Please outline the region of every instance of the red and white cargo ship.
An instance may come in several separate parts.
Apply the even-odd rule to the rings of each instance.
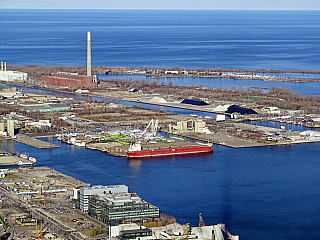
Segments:
[[[186,154],[204,153],[213,151],[213,147],[212,144],[199,144],[188,146],[170,147],[154,149],[142,149],[141,144],[137,143],[130,146],[127,152],[127,157],[130,158],[154,157],[159,156],[177,155]]]

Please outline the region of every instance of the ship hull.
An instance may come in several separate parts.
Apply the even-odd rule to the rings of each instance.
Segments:
[[[33,163],[34,162],[26,161],[20,161],[16,164],[19,166],[23,166],[32,165]]]
[[[201,153],[212,152],[214,147],[210,146],[196,146],[194,147],[175,148],[159,149],[147,150],[135,151],[127,152],[127,157],[130,158],[134,158],[151,157],[166,156],[173,155],[192,154]]]

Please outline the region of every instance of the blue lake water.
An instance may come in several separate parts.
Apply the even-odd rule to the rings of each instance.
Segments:
[[[118,79],[147,80],[148,81],[156,81],[160,83],[169,84],[171,81],[174,85],[191,86],[207,86],[219,88],[245,88],[243,89],[254,87],[266,88],[279,87],[285,87],[290,88],[292,92],[296,93],[314,95],[319,95],[320,82],[309,82],[295,83],[291,82],[269,81],[252,80],[242,79],[216,78],[204,77],[169,77],[155,78],[151,78],[147,76],[131,75],[97,75],[102,79],[108,80],[109,79],[113,80]]]
[[[278,76],[283,77],[289,77],[302,78],[309,79],[316,78],[320,78],[320,74],[303,73],[265,73],[261,74],[260,72],[260,75]]]
[[[261,69],[295,69],[320,70],[319,52],[320,48],[320,11],[238,11],[168,10],[36,10],[8,10],[0,9],[0,27],[1,35],[0,58],[9,64],[74,65],[86,66],[86,32],[91,30],[92,40],[92,65],[144,67],[142,66],[169,67],[179,66],[189,68],[215,67],[230,68]]]
[[[303,131],[311,130],[314,131],[319,131],[320,129],[316,128],[311,128],[295,124],[291,124],[278,122],[272,121],[247,121],[245,122],[254,125],[269,127],[274,128],[280,129],[284,127],[284,129],[289,130],[302,132]]]
[[[235,149],[219,146],[214,146],[214,153],[195,156],[188,156],[157,158],[142,160],[129,160],[110,156],[100,152],[63,144],[55,140],[52,142],[62,146],[58,149],[40,150],[15,142],[8,144],[11,151],[27,152],[38,159],[36,166],[49,166],[57,170],[92,184],[127,184],[131,192],[136,192],[143,198],[159,207],[161,211],[175,216],[180,224],[189,222],[193,225],[197,225],[199,212],[201,212],[207,224],[212,224],[220,222],[226,223],[229,231],[239,234],[244,239],[274,239],[317,239],[320,233],[318,226],[320,216],[314,213],[320,212],[320,206],[318,202],[320,190],[319,177],[320,172],[318,154],[319,143],[280,147],[271,147]]]
[[[320,11],[202,11],[156,10],[6,10],[0,9],[0,60],[9,64],[76,65],[84,66],[86,62],[86,32],[91,30],[93,65],[147,67],[172,67],[177,66],[191,68],[213,67],[259,69],[296,69],[319,70],[320,30]],[[92,184],[127,184],[131,192],[136,192],[143,198],[157,206],[165,213],[174,215],[180,223],[190,223],[195,227],[198,223],[198,215],[201,211],[206,224],[225,223],[228,230],[244,239],[319,239],[320,205],[320,174],[319,143],[303,144],[281,147],[270,147],[235,149],[215,145],[213,154],[197,155],[129,161],[124,158],[116,158],[100,152],[62,144],[60,149],[40,150],[22,144],[9,141],[0,143],[1,147],[14,151],[27,152],[38,159],[37,166],[48,166]],[[265,87],[278,86],[284,83],[258,81],[217,79],[216,87],[246,87],[260,86]],[[288,84],[292,91],[318,95],[320,86],[316,83]],[[178,81],[174,84],[186,84],[211,86],[213,79],[166,79],[162,81]]]

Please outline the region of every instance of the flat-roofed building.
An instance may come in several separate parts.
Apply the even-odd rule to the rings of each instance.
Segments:
[[[106,186],[98,185],[100,186],[84,187],[80,187],[74,188],[73,201],[75,205],[83,211],[100,220],[111,225],[117,225],[124,221],[128,221],[145,220],[159,217],[159,208],[143,200],[135,193],[129,193],[127,185],[114,185]]]
[[[99,194],[90,196],[89,201],[88,214],[100,220],[113,226],[126,221],[141,221],[146,220],[152,218],[159,218],[159,208],[147,202],[140,198],[137,194],[133,193],[107,193],[105,194]]]
[[[74,198],[79,199],[79,205],[81,210],[84,211],[88,211],[89,197],[95,195],[99,194],[114,193],[128,193],[128,187],[125,185],[115,185],[105,186],[100,185],[96,186],[88,187],[83,187],[77,190],[78,189],[74,189],[75,192],[76,190],[79,194],[79,198],[76,193],[75,195],[74,193]]]
[[[137,224],[135,223],[129,223],[125,224],[118,224],[120,225],[110,227],[111,233],[109,233],[109,236],[112,238],[119,239],[137,239],[139,238],[140,240],[145,239],[152,239],[152,230],[145,227]]]
[[[44,80],[47,84],[52,85],[66,87],[82,87],[97,86],[97,78],[95,77],[84,75],[80,75],[77,73],[58,72],[49,76],[44,77]]]
[[[70,110],[70,106],[66,104],[60,103],[47,103],[49,104],[44,103],[38,104],[20,104],[21,108],[22,106],[21,110],[27,112],[47,112],[66,111]]]

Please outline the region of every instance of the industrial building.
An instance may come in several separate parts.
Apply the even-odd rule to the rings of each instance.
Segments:
[[[40,120],[36,122],[27,122],[26,121],[25,126],[29,128],[33,127],[43,130],[43,129],[48,130],[52,127],[52,125],[50,121],[51,120]]]
[[[30,112],[51,112],[62,111],[66,111],[70,110],[70,106],[66,104],[60,103],[50,103],[46,104],[30,104],[20,104],[22,108],[21,107],[21,111]]]
[[[7,71],[7,69],[6,62],[1,62],[0,80],[0,81],[15,82],[21,82],[26,81],[28,77],[27,74],[28,73],[24,73],[15,71]]]
[[[0,91],[0,97],[1,95],[2,99],[11,98],[17,99],[23,97],[27,97],[24,94],[19,91],[17,91],[16,87],[13,87],[9,89],[4,89]]]
[[[87,32],[87,75],[80,75],[77,73],[60,72],[44,77],[44,80],[46,84],[64,87],[93,87],[97,86],[97,78],[94,74],[92,77],[91,70],[91,36],[90,32]]]
[[[10,137],[13,137],[14,135],[14,120],[10,119],[8,119],[7,122],[7,132]]]
[[[188,121],[178,121],[177,124],[177,130],[180,131],[187,131],[188,130],[188,126],[187,125]]]
[[[84,75],[80,75],[77,73],[58,72],[49,76],[44,77],[44,80],[46,84],[59,86],[66,87],[82,87],[97,86],[96,78],[91,76]]]
[[[206,125],[206,122],[200,119],[195,119],[197,120],[190,119],[192,120],[184,121],[179,121],[177,122],[177,126],[176,128],[177,132],[186,132],[193,131],[199,133],[201,133],[210,134],[211,132]],[[188,128],[188,122],[192,123],[191,124]],[[169,129],[172,129],[171,125],[169,125]]]

